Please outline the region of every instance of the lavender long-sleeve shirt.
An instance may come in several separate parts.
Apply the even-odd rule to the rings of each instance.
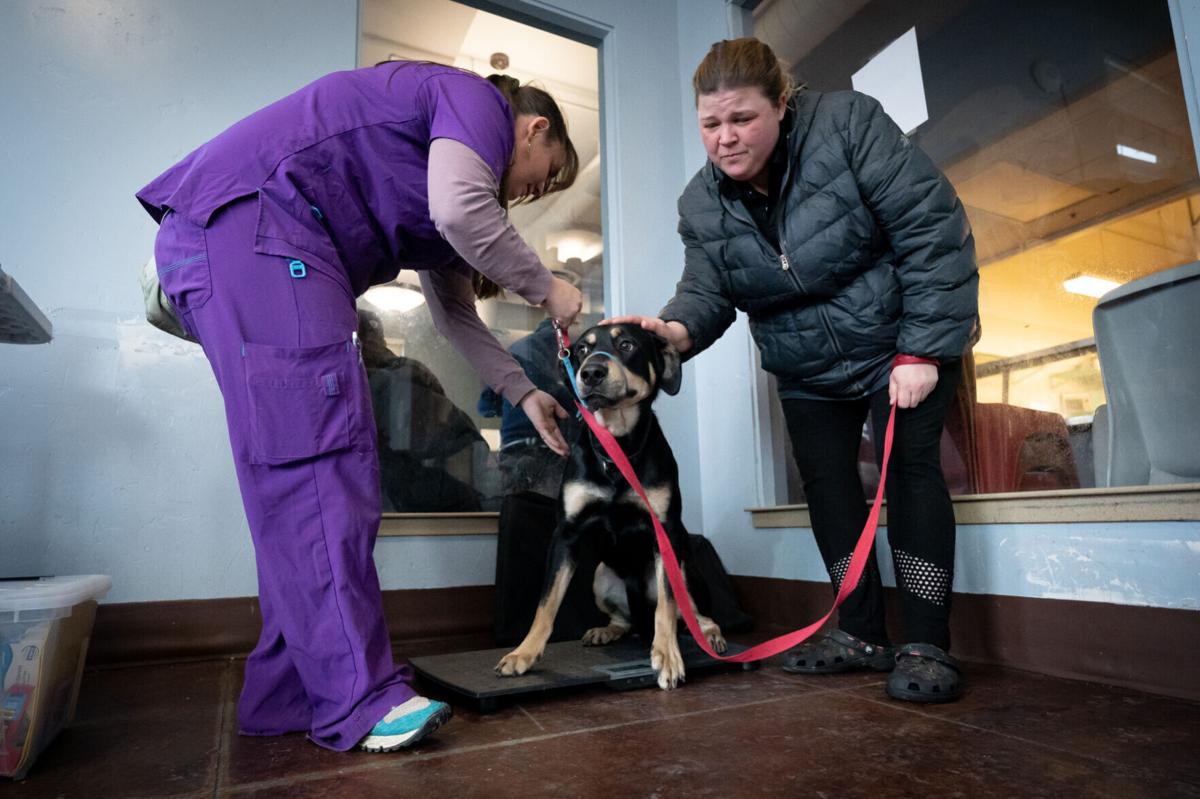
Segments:
[[[456,139],[436,138],[430,147],[429,209],[435,227],[465,262],[500,285],[533,303],[540,303],[548,292],[551,276],[536,255],[520,237],[498,202],[499,183],[480,156]],[[420,272],[421,280],[434,323],[485,381],[515,406],[534,387],[514,358],[500,345],[476,313],[469,271],[443,269]]]

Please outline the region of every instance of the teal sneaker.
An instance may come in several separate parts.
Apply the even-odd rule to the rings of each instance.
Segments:
[[[413,745],[435,731],[452,716],[452,709],[445,703],[416,695],[401,705],[394,707],[383,719],[379,721],[359,744],[360,749],[371,752],[388,752]]]

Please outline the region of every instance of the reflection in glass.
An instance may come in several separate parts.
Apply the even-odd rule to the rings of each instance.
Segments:
[[[1105,389],[1115,384],[1097,348],[1092,315],[1105,292],[1197,260],[1200,183],[1167,2],[961,0],[933,3],[862,0],[836,7],[775,1],[755,7],[755,32],[792,66],[794,79],[822,92],[853,88],[853,76],[885,48],[915,27],[927,119],[909,134],[953,182],[972,224],[980,266],[981,338],[975,347],[976,381],[961,388],[970,405],[959,414],[962,432],[943,441],[943,465],[954,493],[1059,489],[1107,484],[1095,462],[1101,438],[1092,427],[1097,411],[1111,405]],[[1195,385],[1195,358],[1174,361],[1172,384]],[[803,501],[795,476],[788,480],[786,502]],[[1175,463],[1177,482],[1200,476]],[[1143,483],[1168,480],[1146,468]],[[954,479],[955,461],[961,461],[967,480]],[[868,448],[861,466],[869,474],[873,461]],[[1194,423],[1180,416],[1175,428]]]
[[[499,505],[499,493],[491,451],[472,418],[452,401],[434,372],[420,360],[395,354],[388,348],[380,316],[359,308],[359,334],[375,414],[384,512],[423,512],[496,510]]]
[[[486,417],[501,418],[499,461],[503,493],[507,495],[528,492],[557,499],[566,461],[547,447],[525,413],[488,388],[482,392],[479,402],[479,412]],[[533,332],[517,340],[509,349],[534,385],[552,395],[566,409],[574,408],[574,398],[564,381],[558,358],[558,345],[552,322],[544,319]],[[582,423],[572,414],[559,422],[559,428],[568,442],[575,441]]]
[[[506,492],[521,489],[556,493],[562,463],[538,440],[501,451],[503,433],[519,429],[512,407],[480,405],[481,380],[433,326],[415,272],[402,271],[394,283],[371,288],[359,301],[359,309],[370,313],[370,332],[379,354],[368,367],[375,405],[385,511],[410,512],[497,511]],[[453,65],[483,75],[498,71],[548,90],[562,110],[581,163],[575,183],[566,191],[510,209],[509,216],[520,235],[554,274],[580,288],[585,302],[573,333],[602,319],[604,278],[600,198],[598,62],[596,49],[450,0],[363,0],[361,4],[360,67],[391,59],[413,59]],[[536,386],[547,388],[538,372],[555,368],[554,354],[521,356],[546,314],[516,297],[501,296],[476,304],[480,317],[502,345],[526,360],[524,367]],[[489,62],[496,51],[507,52],[508,65],[494,68]]]

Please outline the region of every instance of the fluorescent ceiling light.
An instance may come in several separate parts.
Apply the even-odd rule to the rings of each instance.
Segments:
[[[424,297],[420,292],[414,289],[393,284],[371,287],[364,296],[366,300],[380,309],[386,311],[405,313],[418,307],[424,303]]]
[[[1098,298],[1119,286],[1117,282],[1087,275],[1080,275],[1064,281],[1063,286],[1066,291],[1073,293],[1091,297]]]
[[[1125,145],[1116,144],[1116,154],[1132,159],[1154,164],[1158,161],[1157,155]]]
[[[556,258],[561,263],[565,263],[569,260],[576,258],[586,263],[600,254],[603,249],[603,242],[601,236],[595,232],[581,229],[567,229],[551,232],[546,234],[546,246],[556,250]]]

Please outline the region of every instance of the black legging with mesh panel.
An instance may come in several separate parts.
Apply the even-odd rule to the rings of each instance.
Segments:
[[[915,408],[898,410],[886,488],[889,541],[902,601],[905,643],[930,643],[948,651],[950,646],[949,617],[955,542],[955,520],[940,462],[940,441],[945,417],[959,381],[960,362],[954,361],[940,365],[938,382],[932,393]],[[862,427],[869,411],[875,433],[877,463],[882,458],[883,436],[890,408],[886,387],[867,398],[851,401],[784,399],[782,403],[818,546],[836,591],[840,585],[868,514],[857,463]],[[839,629],[868,642],[888,645],[880,573],[874,557],[870,558],[858,587],[839,609]]]

